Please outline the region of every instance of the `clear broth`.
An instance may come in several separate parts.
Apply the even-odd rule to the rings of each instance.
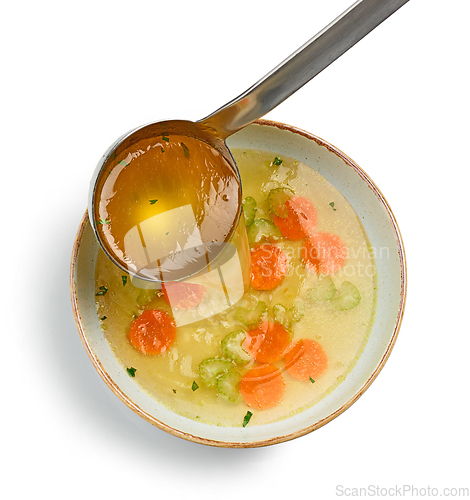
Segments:
[[[257,202],[257,218],[271,218],[267,200],[268,192],[278,187],[289,187],[298,195],[309,199],[318,211],[315,231],[333,233],[342,239],[348,250],[344,267],[331,276],[338,290],[344,281],[349,281],[360,291],[361,299],[357,307],[346,311],[334,311],[326,301],[314,302],[305,301],[306,308],[305,315],[293,328],[293,341],[303,338],[313,339],[322,346],[328,357],[328,369],[312,383],[296,380],[285,373],[285,394],[280,404],[271,409],[259,410],[248,407],[241,397],[234,403],[229,402],[213,388],[205,387],[198,372],[198,366],[204,359],[221,356],[221,341],[227,334],[244,326],[235,317],[235,307],[252,308],[259,299],[265,301],[270,309],[275,303],[291,308],[296,298],[305,299],[306,291],[318,284],[319,276],[304,267],[302,260],[302,241],[282,241],[275,243],[288,257],[289,273],[278,287],[271,291],[258,291],[250,288],[236,305],[223,313],[178,328],[176,340],[168,351],[158,356],[146,356],[131,346],[127,337],[132,320],[145,309],[161,309],[172,313],[159,291],[149,304],[139,304],[142,292],[128,281],[123,285],[122,271],[112,264],[100,250],[96,268],[96,288],[106,286],[107,294],[97,297],[97,310],[106,339],[124,368],[135,367],[135,382],[160,402],[178,414],[199,421],[222,426],[241,426],[248,410],[253,414],[249,425],[263,424],[286,418],[315,404],[337,387],[345,378],[363,351],[374,319],[376,290],[376,271],[373,254],[363,227],[353,208],[339,191],[317,172],[301,162],[284,156],[280,166],[273,165],[274,153],[256,150],[234,150],[233,154],[239,168],[245,197],[252,196]],[[253,366],[251,362],[241,368],[242,374]],[[203,299],[199,307],[210,307]],[[200,388],[193,390],[195,381]]]

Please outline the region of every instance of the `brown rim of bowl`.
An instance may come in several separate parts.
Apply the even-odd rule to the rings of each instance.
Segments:
[[[395,344],[402,321],[406,297],[407,280],[405,252],[400,231],[393,213],[380,190],[369,177],[351,158],[329,143],[310,133],[295,127],[274,121],[261,119],[254,122],[254,124],[270,126],[298,134],[323,146],[343,160],[347,165],[354,169],[361,178],[374,193],[385,208],[391,220],[397,243],[401,270],[401,287],[399,309],[393,334],[388,346],[377,367],[360,389],[353,396],[334,412],[323,419],[305,428],[289,434],[273,438],[250,442],[228,442],[204,438],[180,431],[165,424],[147,413],[129,399],[114,382],[110,376],[105,370],[89,344],[84,330],[79,311],[76,284],[74,279],[76,262],[84,230],[89,221],[87,211],[83,217],[74,242],[70,268],[70,286],[72,306],[75,321],[81,340],[92,363],[102,378],[115,395],[119,397],[128,407],[149,423],[175,436],[197,443],[216,447],[235,448],[248,448],[261,447],[281,443],[307,434],[323,426],[338,416],[351,406],[369,387],[378,375],[388,359]]]

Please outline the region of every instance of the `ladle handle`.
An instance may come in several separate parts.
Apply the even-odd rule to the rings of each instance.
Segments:
[[[266,114],[295,92],[334,61],[409,0],[359,0],[347,10],[274,69],[242,94],[199,122],[206,129],[224,139]]]

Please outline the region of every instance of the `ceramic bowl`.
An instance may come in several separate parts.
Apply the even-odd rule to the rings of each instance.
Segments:
[[[359,166],[337,148],[309,133],[287,125],[265,120],[259,120],[229,138],[228,147],[259,149],[295,158],[315,169],[329,181],[346,197],[361,219],[373,249],[388,249],[385,255],[376,254],[379,280],[376,319],[365,348],[357,363],[338,387],[322,400],[308,409],[289,418],[271,424],[242,427],[221,427],[194,421],[174,413],[143,391],[127,373],[114,356],[103,335],[96,312],[94,276],[98,245],[86,213],[79,228],[74,246],[71,265],[71,296],[76,323],[84,346],[93,364],[110,389],[131,409],[153,425],[176,436],[207,445],[227,447],[253,447],[270,445],[302,436],[321,427],[342,413],[358,399],[376,378],[389,356],[396,340],[403,314],[406,290],[406,273],[404,251],[398,227],[390,208],[378,188]]]

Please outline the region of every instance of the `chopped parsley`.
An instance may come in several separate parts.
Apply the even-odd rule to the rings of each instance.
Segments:
[[[105,224],[109,224],[111,223],[110,220],[106,219],[100,219],[98,222],[98,224],[102,224],[101,225]]]
[[[153,199],[155,200],[149,200],[150,204],[153,205],[159,200],[157,199]]]
[[[122,160],[119,163],[118,161],[118,165],[128,166],[129,164],[129,162]]]
[[[169,231],[164,234],[166,235],[170,234],[169,233]]]
[[[167,141],[165,142],[169,142],[169,137],[167,136],[162,136],[162,140]]]
[[[161,152],[164,153],[165,151],[163,147],[161,147]]]
[[[176,393],[176,389],[172,389],[173,393],[177,394]]]
[[[126,286],[128,277],[125,275],[121,276],[122,278],[123,287],[124,286]]]
[[[279,166],[282,164],[283,160],[281,158],[277,157],[275,157],[274,161],[273,159],[272,165]]]
[[[199,387],[198,385],[194,380],[191,387],[192,391],[196,391]]]
[[[96,296],[103,296],[107,293],[108,289],[104,286],[100,286],[99,289],[99,290],[96,294]]]
[[[334,202],[332,202],[328,204],[332,207],[332,208],[335,212],[337,210],[334,205],[335,205]]]
[[[189,158],[190,155],[189,150],[186,145],[182,142],[181,141],[181,145],[182,147],[184,152],[184,156],[187,158]]]
[[[249,411],[248,410],[243,420],[243,427],[247,427],[246,426],[249,422],[252,416],[252,413]]]
[[[135,377],[135,374],[137,370],[133,367],[129,367],[131,368],[126,368],[126,370],[129,375],[129,376],[134,377]]]
[[[311,383],[315,383],[315,380],[311,377],[309,377],[309,379]]]
[[[107,319],[107,316],[104,316],[99,319],[102,321],[103,321]]]

